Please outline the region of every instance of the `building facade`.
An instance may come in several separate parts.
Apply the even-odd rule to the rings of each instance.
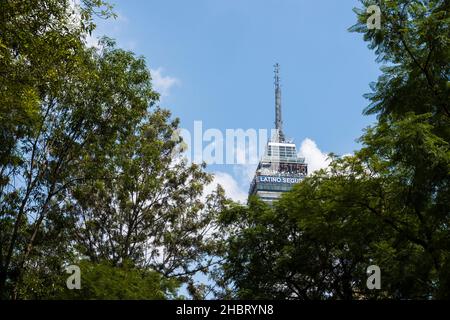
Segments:
[[[275,64],[275,123],[276,133],[266,145],[265,153],[259,163],[250,186],[249,194],[257,196],[266,202],[271,204],[280,197],[282,193],[289,191],[294,185],[302,180],[308,174],[307,165],[304,158],[298,156],[295,144],[285,138],[282,128],[281,99],[281,92],[279,74],[279,65]]]

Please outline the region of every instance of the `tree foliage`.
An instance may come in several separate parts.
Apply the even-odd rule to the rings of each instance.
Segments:
[[[61,289],[61,266],[81,261],[88,286],[81,294],[87,294],[86,298],[143,298],[168,296],[179,283],[188,281],[195,272],[207,268],[208,233],[216,207],[220,207],[224,194],[219,190],[202,201],[203,188],[211,179],[202,166],[188,164],[180,158],[180,139],[173,138],[179,122],[170,113],[157,107],[159,95],[152,89],[150,73],[143,58],[116,47],[114,40],[103,38],[98,49],[85,46],[85,37],[95,28],[92,15],[112,16],[110,6],[98,0],[83,0],[80,7],[73,6],[71,1],[20,1],[6,0],[1,2],[0,39],[0,122],[1,126],[0,175],[0,298],[49,298],[54,296],[55,288]],[[136,282],[136,291],[124,288],[123,295],[117,291],[125,280],[122,276]],[[97,288],[94,280],[101,275]],[[57,296],[64,297],[68,293],[60,292]],[[110,271],[111,279],[105,276]]]
[[[450,183],[449,44],[449,1],[391,1],[362,1],[364,8],[355,10],[359,22],[350,30],[363,33],[365,39],[376,53],[378,61],[383,63],[382,73],[377,82],[371,85],[373,92],[365,96],[372,102],[364,112],[378,115],[378,122],[367,129],[361,138],[362,148],[353,155],[342,158],[332,155],[332,162],[329,168],[311,175],[282,197],[274,206],[270,207],[256,199],[250,199],[248,207],[236,206],[222,213],[221,223],[224,231],[228,233],[220,254],[226,259],[222,269],[224,277],[218,281],[224,289],[220,294],[227,297],[293,299],[354,299],[377,298],[422,299],[449,298],[450,278]],[[366,7],[378,3],[382,13],[382,29],[368,30]],[[368,290],[366,284],[366,267],[377,264],[381,269],[381,290]]]

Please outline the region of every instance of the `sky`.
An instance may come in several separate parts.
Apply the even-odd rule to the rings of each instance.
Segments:
[[[306,158],[310,172],[327,165],[326,156],[330,151],[340,155],[351,154],[360,147],[357,141],[364,129],[375,121],[374,117],[364,116],[361,111],[369,104],[362,94],[369,92],[369,83],[376,80],[380,72],[373,52],[369,50],[361,35],[346,30],[357,21],[352,8],[361,6],[357,0],[162,0],[128,0],[124,1],[112,1],[117,18],[113,20],[97,20],[98,28],[88,42],[93,46],[97,37],[105,35],[115,39],[119,46],[145,58],[152,75],[154,88],[161,94],[160,104],[181,120],[181,127],[193,131],[194,121],[202,121],[203,129],[215,128],[224,132],[228,129],[273,129],[274,106],[273,64],[280,63],[284,129],[285,135],[294,140],[301,156]],[[254,165],[212,164],[206,169],[215,175],[215,182],[223,185],[229,197],[245,202],[250,181],[255,169]]]

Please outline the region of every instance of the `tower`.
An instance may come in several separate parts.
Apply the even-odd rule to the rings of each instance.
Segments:
[[[263,156],[259,163],[250,186],[249,195],[256,195],[266,202],[270,204],[279,198],[283,192],[289,191],[294,185],[302,180],[307,174],[307,165],[304,158],[298,157],[295,144],[285,139],[283,129],[281,101],[280,70],[278,62],[275,66],[275,134],[268,142]]]
[[[283,123],[282,120],[281,99],[280,75],[280,68],[278,63],[277,62],[274,66],[275,70],[274,69],[275,77],[274,75],[275,83],[274,81],[275,87],[275,129],[277,130],[279,142],[283,142],[284,140],[284,135],[282,127]]]

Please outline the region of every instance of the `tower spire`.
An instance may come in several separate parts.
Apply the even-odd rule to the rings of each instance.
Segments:
[[[280,73],[280,67],[278,63],[277,62],[274,66],[274,70],[275,76],[274,75],[275,83],[275,129],[277,130],[279,143],[280,142],[284,142],[285,139],[282,127],[283,123],[282,119],[281,100]]]

